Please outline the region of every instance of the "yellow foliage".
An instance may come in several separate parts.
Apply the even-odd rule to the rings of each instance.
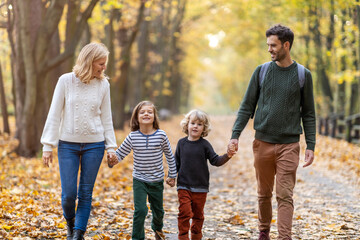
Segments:
[[[2,228],[6,230],[10,230],[14,227],[12,226],[2,225]]]
[[[59,224],[58,222],[57,228],[64,229],[66,225],[66,222],[60,222]]]

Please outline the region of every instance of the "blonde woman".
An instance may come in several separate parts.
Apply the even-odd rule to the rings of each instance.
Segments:
[[[109,82],[104,73],[106,66],[109,52],[105,45],[98,43],[90,43],[83,47],[79,54],[76,64],[73,68],[73,72],[63,74],[59,79],[55,89],[51,105],[41,139],[43,146],[43,162],[46,167],[53,161],[52,149],[58,146],[58,158],[60,173],[62,193],[61,195],[63,214],[67,222],[67,239],[83,239],[90,214],[94,183],[106,149],[110,158],[115,156],[116,141],[113,127],[111,111]],[[77,186],[77,179],[80,168],[80,180]]]

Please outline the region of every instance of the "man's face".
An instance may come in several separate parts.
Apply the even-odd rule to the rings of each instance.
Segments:
[[[271,59],[274,61],[281,61],[286,57],[287,53],[286,49],[284,47],[285,44],[288,44],[288,42],[286,42],[283,44],[282,44],[277,35],[272,35],[267,38],[268,51],[271,55]]]

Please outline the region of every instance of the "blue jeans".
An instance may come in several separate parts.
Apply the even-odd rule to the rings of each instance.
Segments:
[[[58,149],[58,157],[60,173],[62,192],[61,196],[64,219],[71,219],[75,217],[75,225],[74,229],[79,229],[85,232],[91,209],[92,195],[94,185],[97,175],[100,166],[104,155],[105,145],[104,141],[93,143],[77,143],[62,141],[60,139]],[[79,167],[80,165],[80,177],[79,188],[77,191],[77,184]],[[76,198],[78,198],[78,204],[75,215]]]

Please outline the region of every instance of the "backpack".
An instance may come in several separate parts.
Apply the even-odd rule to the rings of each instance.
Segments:
[[[300,88],[303,88],[305,81],[305,67],[302,65],[298,63],[297,64],[298,69],[298,73]],[[271,62],[265,62],[261,67],[259,75],[259,86],[261,87],[263,81],[267,72],[269,66]]]

